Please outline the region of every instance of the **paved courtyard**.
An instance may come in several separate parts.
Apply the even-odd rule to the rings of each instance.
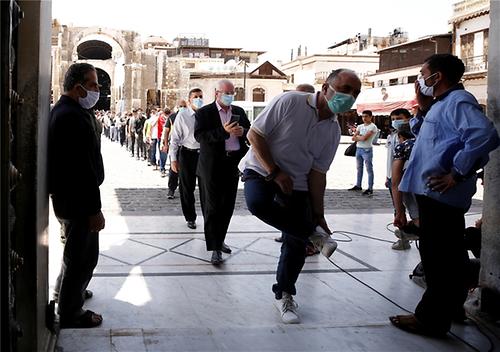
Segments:
[[[347,144],[343,144],[328,176],[327,219],[340,243],[330,262],[321,256],[309,257],[298,282],[297,300],[302,320],[300,325],[289,326],[281,323],[270,288],[273,283],[280,247],[273,239],[278,233],[249,214],[240,192],[236,211],[229,230],[227,243],[234,251],[220,268],[212,267],[205,246],[200,215],[197,230],[188,229],[181,214],[179,199],[166,200],[166,178],[161,178],[159,172],[132,158],[117,144],[102,140],[107,177],[101,191],[107,228],[100,233],[100,254],[99,263],[89,288],[95,293],[85,306],[104,315],[102,327],[85,330],[61,330],[57,351],[343,351],[471,351],[461,338],[481,350],[487,350],[489,343],[472,324],[453,326],[453,335],[443,339],[430,339],[408,334],[392,327],[386,318],[390,315],[405,313],[386,298],[409,310],[414,308],[423,290],[409,279],[408,275],[420,259],[414,243],[409,251],[399,252],[390,248],[395,236],[391,233],[392,210],[389,196],[383,185],[385,176],[385,146],[375,146],[375,194],[370,198],[347,191],[355,176],[354,159],[341,156]],[[58,224],[52,215],[50,226],[50,276],[52,285],[57,274],[62,248],[58,240]],[[470,225],[479,217],[481,200],[477,199],[466,219]]]

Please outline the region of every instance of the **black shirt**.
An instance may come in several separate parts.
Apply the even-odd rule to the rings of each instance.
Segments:
[[[97,120],[91,111],[83,109],[79,104],[71,98],[63,95],[55,105],[51,112],[49,127],[48,160],[48,188],[53,200],[54,211],[57,216],[64,219],[71,219],[81,217],[86,217],[97,214],[101,209],[101,204],[99,187],[104,179],[104,169],[100,146],[100,134],[97,127]]]

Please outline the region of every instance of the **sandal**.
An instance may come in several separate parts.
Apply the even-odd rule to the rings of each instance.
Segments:
[[[390,322],[395,326],[400,329],[407,332],[415,334],[436,337],[443,337],[447,332],[438,332],[434,330],[429,329],[418,320],[414,314],[409,315],[398,315],[389,317]]]
[[[96,327],[102,324],[103,319],[101,315],[87,309],[83,314],[74,320],[70,322],[65,322],[61,321],[60,328],[91,328]]]

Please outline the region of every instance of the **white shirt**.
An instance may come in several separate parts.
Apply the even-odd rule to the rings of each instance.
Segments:
[[[176,118],[170,138],[170,144],[169,155],[172,161],[176,161],[179,148],[183,146],[190,149],[200,149],[200,144],[196,140],[194,136],[195,122],[195,112],[190,106],[177,114]]]
[[[357,141],[357,147],[360,148],[371,148],[373,147],[372,143],[375,138],[378,131],[377,127],[374,123],[370,123],[369,125],[362,124],[357,126],[357,132],[359,132],[359,135],[362,136],[366,135],[370,131],[374,133],[366,140],[364,141]]]
[[[150,119],[151,131],[151,139],[157,139],[158,137],[158,121],[159,115],[157,114],[153,114],[155,115],[151,115]]]
[[[398,143],[398,133],[396,132],[392,132],[387,138],[386,146],[387,150],[387,178],[392,178],[392,165],[394,158],[394,150]]]
[[[268,145],[274,162],[293,179],[293,190],[308,191],[308,173],[313,169],[326,174],[333,160],[340,141],[340,127],[335,116],[325,120],[319,120],[318,111],[316,107],[317,93],[313,94],[293,91],[284,93],[274,98],[253,123],[251,128],[265,139]],[[256,157],[252,147],[251,147],[239,164],[240,171],[251,169],[264,176],[268,174]]]

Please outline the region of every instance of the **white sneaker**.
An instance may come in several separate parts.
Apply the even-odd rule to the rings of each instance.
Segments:
[[[391,248],[394,250],[406,250],[411,248],[409,241],[402,239],[400,239],[393,243],[393,244]]]
[[[337,242],[331,238],[329,234],[328,234],[319,226],[317,226],[313,234],[308,238],[312,242],[316,249],[320,251],[325,257],[329,258],[334,252],[337,248]]]
[[[297,309],[298,307],[297,303],[293,300],[293,296],[283,291],[281,300],[276,300],[275,305],[279,312],[280,312],[282,321],[286,324],[296,324],[300,323],[300,319],[297,313]]]
[[[396,228],[394,233],[397,238],[402,240],[409,241],[414,241],[419,239],[419,236],[415,234],[407,232],[403,230],[397,229]]]

